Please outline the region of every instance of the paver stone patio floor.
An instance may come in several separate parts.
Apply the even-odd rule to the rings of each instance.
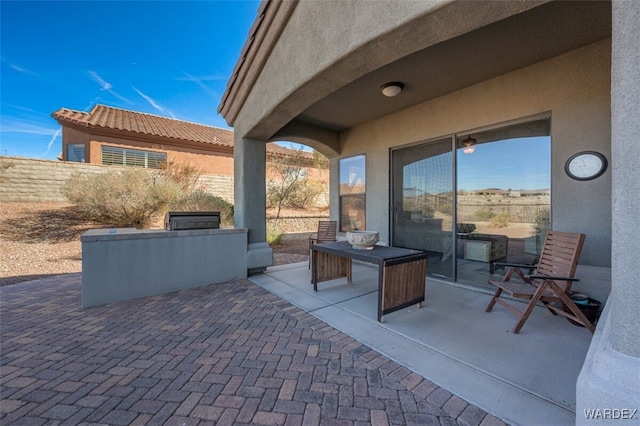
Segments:
[[[197,424],[360,425],[414,424],[425,425],[500,425],[504,423],[300,309],[247,280],[242,280],[85,309],[80,308],[81,274],[67,274],[0,288],[0,425],[87,424],[129,425],[134,424],[193,425]]]

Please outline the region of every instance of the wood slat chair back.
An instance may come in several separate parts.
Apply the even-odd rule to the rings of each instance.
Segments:
[[[311,264],[312,249],[311,248],[313,244],[332,242],[336,241],[337,229],[337,221],[318,221],[318,231],[311,234],[309,238],[309,268]]]
[[[538,302],[542,302],[545,307],[554,315],[560,314],[582,325],[593,333],[595,328],[573,301],[568,296],[573,282],[578,281],[575,276],[585,238],[584,234],[555,231],[548,231],[539,261],[532,275],[527,276],[521,270],[531,268],[531,265],[501,264],[510,267],[503,280],[489,280],[489,284],[494,285],[497,289],[487,307],[485,312],[490,312],[497,302],[519,318],[513,330],[514,334],[519,332]],[[521,298],[530,300],[522,312],[501,298],[502,293],[506,293],[515,298]],[[515,274],[521,280],[512,280]]]
[[[330,242],[336,241],[337,227],[337,221],[319,221],[318,226],[318,230],[316,234],[315,243],[319,243]]]
[[[546,238],[534,275],[541,275],[553,277],[568,277],[573,278],[577,269],[578,264],[585,238],[585,234],[563,232],[559,231],[549,231]],[[567,294],[571,288],[572,281],[565,281],[566,289]]]

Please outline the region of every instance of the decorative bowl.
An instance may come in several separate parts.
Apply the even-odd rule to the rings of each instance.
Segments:
[[[572,301],[576,304],[583,305],[587,305],[589,304],[589,300],[588,295],[573,291],[570,291],[569,296]]]
[[[368,250],[372,250],[374,246],[379,240],[379,232],[373,231],[361,230],[363,231],[350,231],[346,232],[346,237],[347,241],[351,244],[354,249]]]

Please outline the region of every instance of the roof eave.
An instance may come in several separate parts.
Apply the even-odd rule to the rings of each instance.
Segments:
[[[254,22],[239,58],[230,77],[218,108],[218,112],[223,116],[229,126],[233,127],[240,111],[265,64],[297,5],[298,0],[263,0],[258,10],[258,16]]]
[[[110,137],[158,145],[164,144],[181,147],[203,149],[207,151],[229,154],[233,154],[233,145],[226,145],[179,139],[158,135],[152,135],[120,129],[112,129],[104,127],[95,126],[85,123],[77,123],[65,120],[56,119],[62,127],[72,128],[86,133],[90,135]]]

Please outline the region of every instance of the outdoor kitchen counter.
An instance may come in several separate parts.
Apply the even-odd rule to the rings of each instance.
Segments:
[[[85,232],[81,237],[82,242],[96,241],[119,240],[144,239],[149,238],[172,238],[188,236],[223,234],[248,233],[246,228],[223,227],[216,229],[205,229],[189,230],[169,231],[162,229],[153,229],[141,230],[134,228],[116,228],[92,229]]]
[[[91,229],[81,236],[82,250],[82,307],[86,307],[160,294],[212,284],[247,278],[248,229],[244,228],[226,228],[171,231],[161,230],[138,230],[134,228]]]
[[[314,244],[312,248],[312,283],[316,292],[318,282],[330,280],[341,277],[347,277],[347,283],[351,283],[352,269],[351,260],[357,260],[378,265],[378,322],[384,322],[384,315],[415,304],[419,306],[425,300],[425,284],[427,256],[426,252],[396,247],[376,246],[371,250],[353,249],[349,243],[344,241],[330,243]]]

